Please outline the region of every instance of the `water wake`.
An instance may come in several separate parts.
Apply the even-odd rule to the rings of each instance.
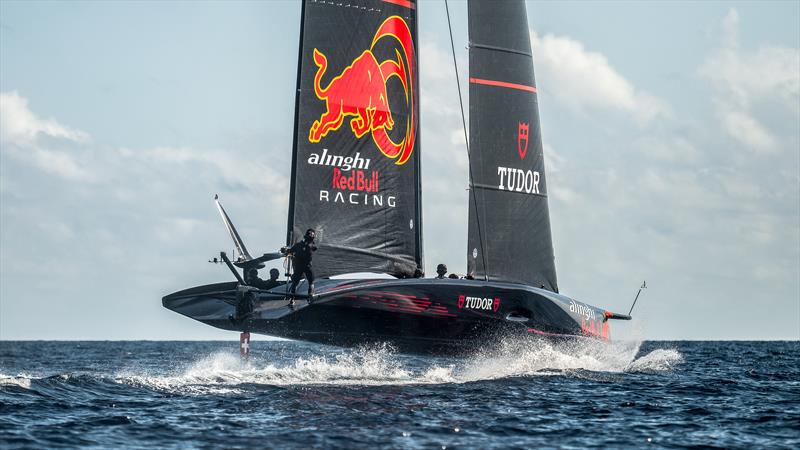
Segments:
[[[182,373],[168,376],[143,376],[122,374],[118,377],[118,381],[169,390],[178,389],[184,392],[195,393],[211,392],[216,393],[238,392],[237,387],[248,384],[284,386],[304,384],[382,385],[389,384],[410,384],[419,376],[404,367],[394,351],[384,345],[379,347],[356,349],[332,356],[320,356],[298,357],[292,361],[281,364],[267,360],[254,358],[246,362],[233,353],[217,352],[198,360]]]
[[[523,376],[557,374],[577,370],[618,373],[625,372],[635,359],[641,345],[641,341],[626,341],[606,343],[586,339],[588,340],[555,343],[543,340],[531,345],[530,341],[505,341],[499,351],[475,357],[461,377],[466,381],[473,381]]]
[[[14,387],[28,390],[43,386],[94,383],[113,383],[184,394],[218,394],[241,393],[250,386],[339,385],[364,385],[453,384],[531,376],[568,375],[577,371],[604,373],[655,373],[672,371],[684,358],[675,349],[657,349],[638,357],[641,341],[621,341],[608,344],[589,340],[558,343],[548,341],[503,341],[498,350],[464,359],[419,358],[398,354],[388,345],[359,348],[305,356],[265,358],[257,356],[243,362],[236,353],[215,352],[194,361],[185,367],[154,371],[135,367],[112,374],[67,374],[38,376],[22,373],[14,376],[0,373],[0,389]]]
[[[632,361],[629,365],[626,371],[631,372],[662,372],[672,370],[675,366],[683,361],[683,357],[680,352],[674,349],[657,349],[645,355]]]
[[[397,354],[388,346],[367,347],[348,350],[332,355],[320,355],[301,357],[286,361],[274,361],[258,357],[244,362],[235,354],[224,352],[214,353],[198,360],[179,373],[169,375],[145,376],[134,374],[118,374],[115,381],[163,390],[187,393],[236,393],[248,385],[290,386],[295,385],[386,385],[463,383],[516,377],[567,374],[574,371],[617,373],[661,372],[671,370],[682,361],[681,353],[672,349],[658,349],[637,358],[641,341],[625,341],[608,344],[588,341],[557,344],[545,341],[504,342],[499,351],[475,356],[467,359],[434,360],[427,361]]]

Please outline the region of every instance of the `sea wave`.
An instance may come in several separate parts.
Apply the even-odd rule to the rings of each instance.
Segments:
[[[28,375],[22,375],[12,376],[0,373],[0,386],[15,386],[27,389],[31,389],[31,379],[35,378]]]
[[[683,356],[677,349],[656,349],[645,355],[632,361],[626,369],[627,372],[662,372],[672,370],[675,366],[683,361]]]
[[[256,357],[243,361],[238,355],[227,352],[217,352],[199,359],[183,372],[173,375],[152,376],[123,373],[118,375],[117,381],[168,390],[176,389],[189,393],[236,393],[242,391],[238,387],[249,384],[282,386],[311,384],[375,385],[412,383],[417,377],[415,374],[404,367],[393,350],[387,346],[360,348],[334,355],[319,355],[303,357],[297,357],[292,361],[280,363]]]
[[[32,390],[32,385],[53,387],[58,385],[95,382],[121,384],[183,394],[239,394],[251,385],[289,386],[298,385],[363,385],[456,384],[530,376],[568,375],[577,371],[608,373],[650,373],[671,371],[684,360],[676,349],[656,349],[638,357],[641,341],[621,341],[610,343],[587,341],[556,343],[542,340],[537,342],[525,341],[504,341],[498,350],[461,359],[417,358],[399,354],[387,344],[345,350],[335,353],[313,353],[286,359],[257,356],[244,361],[235,352],[219,351],[200,357],[184,368],[155,373],[141,368],[129,368],[111,375],[66,373],[39,377],[24,373],[13,375],[0,373],[0,386],[14,386]]]
[[[290,386],[295,385],[393,385],[465,383],[516,377],[567,374],[574,371],[608,372],[613,373],[670,371],[683,359],[677,350],[659,349],[637,358],[641,341],[616,342],[608,344],[591,341],[556,344],[544,341],[533,343],[527,342],[504,342],[500,350],[464,359],[433,360],[429,363],[410,364],[407,356],[398,354],[388,345],[356,348],[333,354],[299,356],[287,361],[276,361],[262,357],[254,357],[246,361],[231,352],[218,352],[202,357],[180,372],[166,375],[161,374],[119,373],[115,378],[117,382],[163,390],[194,394],[214,393],[219,394],[242,392],[242,388],[248,385]]]
[[[10,448],[86,447],[90,448],[137,447],[258,447],[269,441],[282,448],[337,447],[470,447],[489,448],[566,446],[584,448],[625,446],[797,448],[797,389],[799,342],[660,342],[616,341],[611,343],[487,340],[496,350],[468,357],[423,357],[397,353],[387,346],[345,349],[293,341],[255,341],[249,362],[239,359],[236,342],[0,342],[0,441]],[[574,430],[607,429],[611,423],[613,433],[578,433]],[[638,427],[612,427],[619,417]]]

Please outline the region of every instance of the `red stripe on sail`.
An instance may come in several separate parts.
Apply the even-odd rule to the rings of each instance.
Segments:
[[[397,5],[411,9],[415,9],[415,5],[412,1],[408,0],[383,0],[384,2],[393,4]]]
[[[502,87],[521,90],[536,93],[537,89],[536,87],[518,84],[500,81],[475,78],[471,77],[469,80],[471,83]]]

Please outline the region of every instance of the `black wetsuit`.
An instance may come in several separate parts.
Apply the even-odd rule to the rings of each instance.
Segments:
[[[271,289],[271,288],[285,284],[285,282],[277,280],[273,280],[272,279],[265,281],[264,284],[265,287],[261,289]]]
[[[262,290],[266,290],[271,289],[282,284],[280,281],[269,279],[271,280],[263,280],[257,277],[255,279],[251,279],[248,283],[249,285],[257,288]]]
[[[305,276],[309,284],[309,295],[313,294],[314,275],[312,269],[312,252],[317,250],[317,246],[304,240],[299,241],[286,252],[293,255],[293,273],[291,278],[292,284],[291,289],[291,293],[295,292],[297,284]]]

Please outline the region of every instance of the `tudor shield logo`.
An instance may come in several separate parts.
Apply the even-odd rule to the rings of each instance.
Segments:
[[[520,192],[528,194],[541,194],[539,186],[541,179],[541,173],[535,170],[510,167],[503,167],[497,166],[498,179],[498,189],[505,191]],[[518,153],[521,160],[526,157],[529,146],[529,123],[522,122],[518,122]]]
[[[518,152],[521,159],[524,159],[527,153],[528,148],[529,134],[529,124],[520,122],[518,124]]]

